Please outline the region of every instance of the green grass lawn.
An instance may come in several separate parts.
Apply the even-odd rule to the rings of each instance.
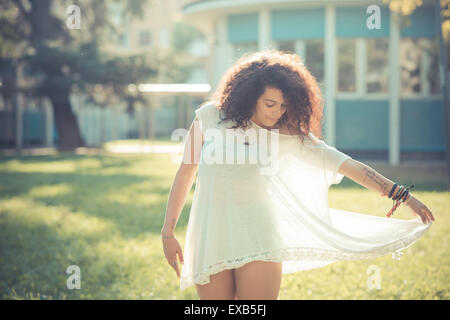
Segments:
[[[4,156],[0,158],[0,291],[1,299],[198,299],[194,286],[181,292],[176,274],[166,263],[160,238],[168,194],[177,166],[168,154],[122,156],[64,155],[55,156],[34,156],[20,157]],[[390,255],[371,260],[337,262],[323,268],[283,275],[279,299],[449,299],[450,264],[449,249],[450,226],[449,195],[442,186],[425,186],[416,184],[414,194],[430,208],[437,220],[421,239],[405,251],[400,261],[394,260]],[[392,202],[344,178],[340,185],[330,188],[330,207],[382,216],[392,207]],[[194,187],[193,186],[176,228],[176,234],[183,248]],[[66,285],[67,278],[66,269],[71,265],[78,265],[81,271],[81,289],[69,290]],[[367,268],[372,265],[379,267],[381,278],[381,290],[367,290]],[[401,206],[396,213],[397,218],[414,218],[408,208]]]

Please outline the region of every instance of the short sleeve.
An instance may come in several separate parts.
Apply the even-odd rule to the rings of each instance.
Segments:
[[[219,120],[218,113],[219,115],[219,109],[217,108],[215,103],[211,101],[208,101],[202,105],[194,111],[199,121],[201,132],[204,133],[204,130],[215,126],[216,122],[220,121]]]
[[[340,167],[346,159],[352,159],[350,156],[340,151],[334,147],[329,146],[325,142],[321,141],[323,148],[323,156],[325,175],[328,186],[330,186],[333,184],[339,184],[342,180],[344,176],[338,172]]]

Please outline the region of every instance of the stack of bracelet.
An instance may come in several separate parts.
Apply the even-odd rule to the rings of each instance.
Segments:
[[[405,189],[403,185],[401,185],[395,195],[392,199],[394,204],[392,209],[387,213],[387,217],[390,217],[400,204],[407,201],[410,198],[408,190],[413,188],[415,184],[413,184],[406,188]],[[389,193],[388,198],[390,198],[393,196],[395,189],[396,191],[397,184],[395,183]]]

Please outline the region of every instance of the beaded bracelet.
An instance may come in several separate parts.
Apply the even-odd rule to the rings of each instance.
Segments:
[[[402,185],[399,188],[399,189],[393,198],[393,206],[389,212],[387,214],[388,217],[390,217],[398,207],[401,203],[405,202],[406,203],[411,197],[408,190],[414,188],[414,184],[413,184],[406,188]],[[396,182],[389,193],[388,198],[392,197],[393,193],[397,186]]]
[[[388,198],[391,198],[394,191],[396,189],[397,183],[394,183],[394,184],[390,192],[389,193]]]

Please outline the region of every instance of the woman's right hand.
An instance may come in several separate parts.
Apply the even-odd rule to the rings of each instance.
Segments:
[[[177,277],[180,278],[180,273],[178,265],[177,256],[177,254],[181,264],[183,264],[184,260],[181,247],[177,239],[172,235],[166,236],[168,235],[162,235],[162,238],[164,253],[168,263],[176,272],[177,273]]]
[[[416,215],[420,216],[421,219],[424,224],[428,224],[432,222],[430,221],[435,221],[435,219],[433,215],[427,206],[426,206],[420,201],[418,199],[411,195],[410,198],[405,203],[413,212]]]

